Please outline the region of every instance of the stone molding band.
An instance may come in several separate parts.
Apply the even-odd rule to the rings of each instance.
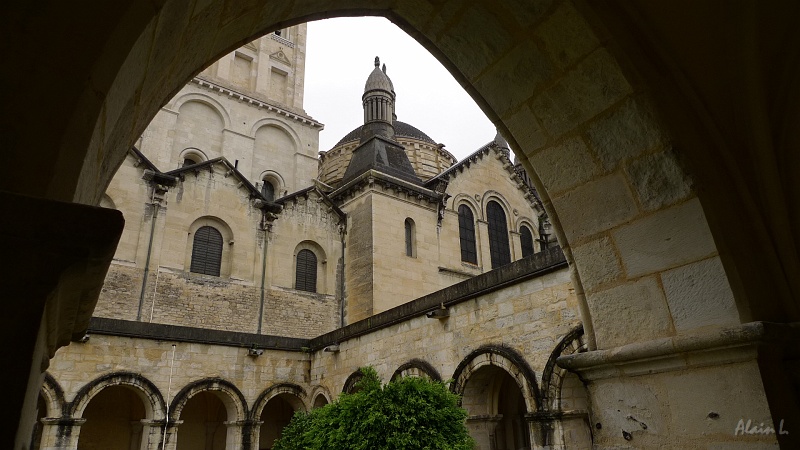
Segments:
[[[663,338],[609,349],[592,351],[562,356],[557,359],[557,364],[561,367],[579,374],[584,381],[596,380],[616,377],[646,375],[696,367],[711,366],[754,360],[758,357],[763,346],[786,348],[785,343],[800,341],[800,323],[782,324],[767,322],[750,322],[739,326],[722,328],[709,332]]]

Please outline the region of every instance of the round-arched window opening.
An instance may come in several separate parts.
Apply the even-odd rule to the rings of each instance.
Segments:
[[[533,255],[535,251],[534,246],[534,240],[533,235],[529,227],[523,224],[520,229],[520,240],[522,255],[523,258]]]
[[[296,270],[295,289],[313,293],[317,293],[317,257],[311,250],[303,249],[298,252],[296,262]]]
[[[271,202],[275,200],[275,188],[273,184],[268,180],[264,179],[261,189],[261,194],[266,200]]]

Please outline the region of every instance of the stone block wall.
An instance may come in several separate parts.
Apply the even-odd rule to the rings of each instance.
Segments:
[[[420,359],[429,363],[446,379],[452,377],[458,365],[475,349],[490,344],[510,347],[524,356],[539,380],[550,355],[559,340],[579,323],[576,297],[572,291],[567,270],[561,270],[468,300],[449,307],[450,317],[442,320],[432,319],[422,315],[339,342],[339,353],[316,351],[312,358],[311,383],[321,385],[337,396],[348,377],[361,366],[370,365],[376,369],[383,380],[388,381],[399,366],[413,359]],[[327,338],[323,336],[314,342],[324,342]]]
[[[258,316],[260,304],[260,287],[251,283],[238,282],[233,280],[174,271],[163,268],[157,272],[150,274],[142,307],[141,321],[148,322],[219,330],[256,333],[258,329]],[[265,290],[262,326],[262,333],[301,338],[311,338],[335,329],[339,323],[339,304],[334,295],[308,293],[287,288],[273,287]],[[143,270],[114,263],[110,269],[95,312],[96,317],[130,320],[136,320]]]
[[[325,308],[335,304],[332,297],[275,288],[269,292],[262,335],[247,333],[254,323],[239,322],[236,327],[217,326],[223,318],[232,322],[245,316],[233,313],[254,307],[244,303],[257,292],[251,285],[226,286],[229,291],[240,290],[239,299],[216,296],[200,296],[199,291],[221,288],[208,282],[203,284],[174,273],[159,273],[158,295],[196,293],[194,309],[205,308],[216,316],[199,325],[178,314],[191,306],[185,297],[157,298],[154,320],[166,317],[158,302],[181,302],[170,310],[176,325],[189,325],[194,328],[94,318],[88,342],[61,349],[53,361],[46,387],[47,418],[59,418],[65,403],[72,417],[79,418],[91,397],[107,386],[125,385],[143,393],[138,396],[153,405],[145,423],[151,448],[155,449],[161,432],[157,425],[164,412],[158,398],[173,402],[204,391],[214,391],[227,407],[227,421],[241,425],[228,426],[228,448],[238,448],[245,437],[258,432],[258,425],[254,420],[271,396],[288,394],[295,408],[309,409],[320,394],[328,400],[336,399],[356,369],[371,364],[386,383],[404,366],[406,373],[427,373],[431,369],[444,379],[458,378],[461,387],[470,383],[470,372],[484,366],[493,366],[493,373],[505,372],[524,387],[522,391],[528,413],[541,410],[535,385],[541,384],[542,373],[558,341],[579,324],[576,299],[561,256],[543,255],[536,260],[525,260],[416,300],[336,331],[335,313],[325,313]],[[78,426],[67,420],[45,420],[44,443],[66,427],[78,434]],[[570,430],[573,448],[585,448],[591,433],[575,423]],[[448,305],[449,319],[427,318],[425,312],[441,303]],[[468,400],[496,416],[491,398],[477,397]],[[174,449],[175,429],[169,432],[167,448]],[[339,352],[325,352],[322,348],[338,342]],[[323,334],[318,331],[327,325],[333,331]],[[293,334],[312,340],[282,337]],[[264,350],[254,357],[251,348]]]

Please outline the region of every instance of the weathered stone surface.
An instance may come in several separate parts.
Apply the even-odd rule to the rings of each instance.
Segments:
[[[484,7],[476,3],[470,3],[455,19],[455,21],[448,25],[445,33],[441,33],[436,42],[441,49],[451,52],[454,57],[454,62],[468,79],[473,79],[487,67],[495,62],[498,55],[502,55],[510,48],[513,41],[511,34],[495,16],[487,11]],[[468,57],[465,53],[458,51],[466,45],[475,51]],[[484,33],[465,33],[458,30],[473,29],[481,28]]]
[[[595,423],[599,423],[600,427],[595,426],[593,432],[599,441],[619,441],[622,436],[622,431],[630,432],[634,443],[639,443],[645,435],[656,435],[666,431],[667,425],[664,419],[664,415],[667,411],[667,406],[664,402],[664,392],[660,387],[644,380],[629,379],[623,384],[619,378],[594,382],[590,391],[592,404],[600,404],[605,406],[594,416]]]
[[[573,242],[621,224],[633,218],[637,213],[637,208],[628,188],[626,180],[620,174],[614,174],[586,183],[560,196],[554,197],[552,200],[568,240]]]
[[[684,172],[678,165],[671,151],[658,152],[660,153],[646,155],[630,163],[625,170],[633,185],[640,203],[645,210],[655,210],[664,206],[672,204],[685,198],[691,194],[690,182]]]
[[[599,119],[590,126],[587,132],[592,148],[596,153],[606,170],[613,170],[622,160],[627,159],[664,144],[665,138],[662,131],[649,111],[638,103],[638,100],[631,98],[614,110],[607,116]]]
[[[689,264],[662,273],[661,277],[665,292],[676,330],[680,332],[707,326],[728,326],[738,324],[740,321],[734,298],[729,286],[726,282],[727,278],[721,262],[717,256],[709,259]]]
[[[621,278],[624,274],[613,244],[610,238],[606,237],[602,237],[572,249],[582,284],[585,290],[592,291],[605,284],[616,281]]]
[[[592,157],[581,137],[573,137],[567,139],[559,144],[548,147],[530,156],[530,161],[550,195],[556,195],[560,192],[579,185],[589,180],[599,173],[599,167]]]
[[[505,118],[505,122],[515,133],[513,137],[521,147],[521,149],[529,154],[545,145],[549,138],[540,125],[538,120],[532,111],[528,106],[522,106],[519,110],[514,112],[509,117]]]
[[[663,292],[655,277],[648,277],[599,292],[592,293],[587,296],[593,323],[595,327],[597,344],[599,348],[608,348],[669,335],[673,330],[670,315]]]
[[[493,97],[490,104],[498,115],[504,116],[507,111],[527,101],[533,93],[552,77],[555,71],[550,62],[532,40],[524,40],[483,73],[474,83],[480,89],[486,89],[498,83],[509,87],[509,89]]]
[[[685,203],[674,206],[628,224],[611,233],[619,251],[623,265],[629,277],[634,277],[667,269],[707,257],[716,252],[712,237],[698,199],[694,199]]]
[[[679,430],[683,435],[715,435],[735,443],[740,440],[761,441],[761,445],[771,446],[774,436],[747,436],[735,433],[739,420],[752,420],[754,426],[763,423],[772,427],[772,420],[768,406],[764,398],[757,364],[753,361],[730,365],[724,369],[720,368],[699,369],[690,373],[682,373],[671,376],[661,375],[667,395],[671,429]],[[719,416],[713,419],[708,416],[712,411]]]
[[[532,108],[548,133],[555,137],[560,136],[605,110],[631,92],[631,87],[606,49],[598,49],[564,74],[557,83],[534,99]]]
[[[552,60],[562,69],[570,66],[582,57],[589,53],[600,45],[596,37],[588,25],[570,2],[564,1],[557,8],[537,29],[535,34],[544,44],[545,50]]]

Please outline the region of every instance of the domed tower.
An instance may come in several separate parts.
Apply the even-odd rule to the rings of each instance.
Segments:
[[[353,154],[342,179],[342,185],[370,170],[375,170],[412,183],[421,184],[421,180],[416,174],[403,147],[395,141],[393,117],[395,95],[392,83],[386,74],[386,67],[379,68],[380,61],[376,56],[375,61],[375,68],[369,76],[365,85],[365,91],[362,97],[364,112],[364,122],[359,146],[353,150]]]
[[[393,140],[395,136],[393,122],[395,117],[394,112],[394,105],[396,97],[393,85],[386,73],[386,64],[381,70],[379,57],[375,56],[375,67],[366,81],[362,101],[364,113],[364,124],[361,139],[365,141],[373,136],[380,136]]]
[[[403,148],[416,176],[423,181],[429,180],[456,163],[456,158],[446,150],[442,144],[438,144],[425,133],[410,124],[397,120],[395,112],[396,95],[392,81],[387,75],[385,65],[380,69],[380,60],[376,58],[375,65],[366,82],[362,102],[364,110],[364,123],[343,137],[333,148],[326,152],[320,152],[320,162],[318,180],[335,187],[340,185],[350,164],[355,149],[372,136],[378,136],[395,142]]]

